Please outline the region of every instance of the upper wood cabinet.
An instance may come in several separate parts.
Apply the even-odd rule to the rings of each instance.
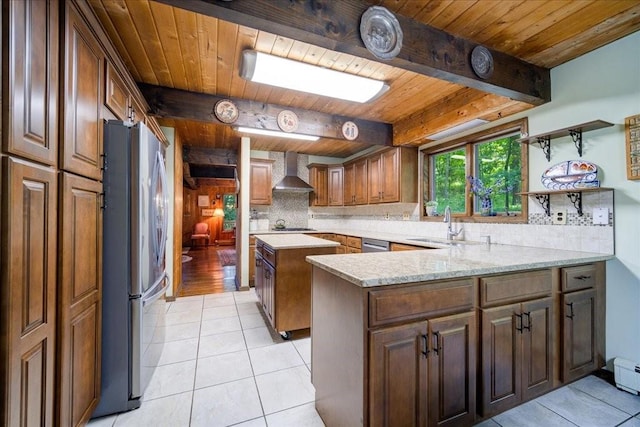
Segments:
[[[311,164],[307,166],[309,170],[309,183],[315,189],[309,196],[310,202],[310,206],[328,206],[328,169],[327,165]]]
[[[250,186],[249,190],[250,196],[250,205],[272,205],[272,170],[274,161],[270,159],[251,159],[250,168]]]
[[[344,205],[360,205],[368,203],[368,196],[367,159],[365,158],[344,165]]]
[[[57,185],[55,169],[28,163],[5,156],[2,160],[2,175],[3,189],[1,201],[3,239],[2,256],[2,274],[0,278],[0,361],[3,367],[0,371],[0,424],[4,426],[48,426],[59,425],[54,420],[54,405],[57,393],[54,388],[56,345],[56,265],[57,243]]]
[[[417,158],[417,149],[413,148],[396,147],[381,152],[369,157],[367,167],[368,203],[372,204],[379,203],[397,202],[412,203],[417,202]]]
[[[128,121],[131,115],[131,96],[124,82],[112,64],[107,61],[106,64],[105,87],[105,99],[104,103],[119,120]]]
[[[71,2],[66,2],[66,16],[64,54],[64,122],[61,147],[62,151],[61,162],[62,169],[97,180],[101,180],[102,152],[102,119],[104,64],[105,58],[102,50],[94,35],[80,16]]]
[[[7,111],[8,116],[3,123],[7,123],[9,127],[3,131],[8,135],[2,139],[3,150],[7,153],[50,165],[56,165],[58,153],[58,93],[59,43],[58,0],[33,2],[29,1],[7,1],[9,24],[3,32],[9,53],[8,74],[4,77],[10,83],[3,86],[8,89],[5,99],[11,104]]]
[[[340,164],[340,166],[332,166],[328,167],[328,206],[343,206],[343,168]]]
[[[102,214],[101,203],[102,183],[63,172],[61,183],[60,236],[60,279],[58,285],[58,318],[59,378],[58,391],[59,425],[72,426],[84,425],[89,419],[97,405],[100,393],[101,367],[101,318],[102,270]]]

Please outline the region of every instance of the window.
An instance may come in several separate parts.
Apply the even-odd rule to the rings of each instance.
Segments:
[[[452,213],[460,217],[475,221],[496,222],[524,222],[527,218],[527,198],[517,194],[528,190],[528,177],[527,164],[528,144],[521,144],[517,141],[527,130],[526,118],[455,140],[433,148],[425,150],[424,201],[435,200],[438,206],[438,211],[441,215],[446,206],[450,206]]]

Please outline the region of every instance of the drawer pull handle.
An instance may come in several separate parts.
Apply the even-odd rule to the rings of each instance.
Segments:
[[[423,334],[422,336],[421,334],[422,342],[422,350],[421,352],[426,359],[428,356],[429,351],[428,346],[428,340],[427,335]]]
[[[581,275],[579,276],[574,276],[574,279],[577,280],[584,281],[592,279],[590,275]]]
[[[440,345],[440,334],[438,331],[434,331],[433,334],[435,340],[433,350],[436,355],[439,355],[439,351],[441,350]]]
[[[523,325],[522,329],[526,329],[531,332],[531,328],[532,324],[531,319],[530,312],[526,312],[522,315],[527,317],[527,326],[525,326]]]
[[[262,264],[262,259],[256,259],[255,261],[255,265],[256,267],[260,267]]]
[[[572,319],[574,318],[573,303],[571,303],[573,302],[565,304],[569,307],[569,314],[566,315],[566,317]]]
[[[523,318],[522,320],[523,315],[521,314],[515,314],[516,318],[517,316],[516,326],[516,330],[520,332],[522,335],[523,331]]]

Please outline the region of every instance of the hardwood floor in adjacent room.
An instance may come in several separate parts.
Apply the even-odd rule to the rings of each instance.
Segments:
[[[223,266],[217,252],[218,250],[227,249],[233,249],[233,246],[197,246],[189,249],[185,255],[192,259],[187,262],[183,262],[182,267],[182,284],[178,290],[177,296],[180,297],[228,292],[236,290],[235,281],[235,266]]]

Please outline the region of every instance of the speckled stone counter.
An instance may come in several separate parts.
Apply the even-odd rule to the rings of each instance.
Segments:
[[[306,235],[304,234],[274,233],[272,234],[259,234],[255,235],[256,239],[261,241],[273,248],[277,250],[284,249],[311,248],[318,247],[334,247],[339,246],[339,243]]]
[[[565,266],[613,259],[613,255],[506,245],[467,244],[455,246],[445,249],[336,255],[313,256],[307,257],[307,261],[316,266],[350,282],[363,287],[400,284],[443,279],[493,274]]]

